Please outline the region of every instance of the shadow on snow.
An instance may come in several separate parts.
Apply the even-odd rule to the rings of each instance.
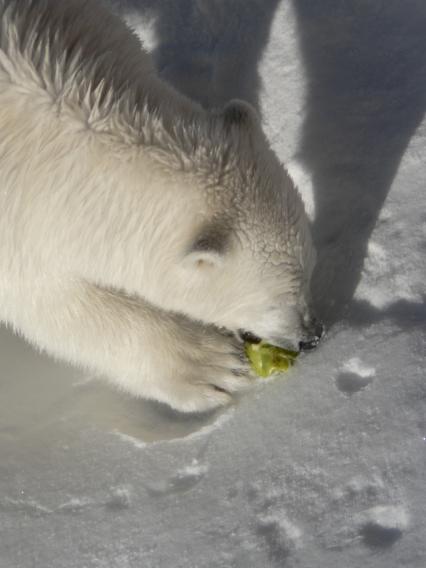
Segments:
[[[337,320],[352,298],[359,281],[369,239],[409,141],[424,115],[426,103],[426,5],[423,0],[404,2],[393,0],[384,2],[325,0],[318,2],[310,0],[293,0],[298,23],[300,47],[308,79],[307,113],[298,157],[312,172],[316,206],[313,235],[320,256],[313,283],[314,298],[322,316],[330,323]],[[393,314],[401,313],[396,307]]]
[[[238,98],[248,101],[259,110],[258,96],[261,84],[258,72],[258,65],[269,37],[269,33],[278,0],[234,0],[226,2],[222,0],[182,0],[178,1],[162,0],[107,0],[118,8],[118,12],[122,14],[133,10],[154,22],[156,45],[152,53],[153,58],[160,75],[180,91],[206,107],[221,107],[232,98]]]

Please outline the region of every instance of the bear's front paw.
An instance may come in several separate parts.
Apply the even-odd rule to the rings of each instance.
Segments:
[[[194,328],[181,328],[178,333],[170,342],[168,356],[169,365],[167,377],[162,376],[162,400],[174,408],[184,412],[191,412],[204,411],[225,405],[231,402],[233,394],[246,389],[254,383],[255,378],[251,370],[245,354],[243,344],[232,336],[222,333],[213,327],[198,326]]]

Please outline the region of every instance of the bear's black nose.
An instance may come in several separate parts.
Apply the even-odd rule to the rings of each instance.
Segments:
[[[307,337],[306,340],[299,342],[299,351],[308,351],[316,348],[320,341],[324,333],[324,325],[316,319],[313,323],[314,332],[312,336]]]
[[[312,350],[318,346],[320,339],[316,337],[312,339],[309,339],[306,341],[299,342],[299,350],[302,351],[307,351]]]

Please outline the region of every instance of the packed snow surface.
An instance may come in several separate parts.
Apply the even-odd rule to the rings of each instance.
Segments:
[[[316,351],[299,359],[293,370],[282,377],[266,381],[227,410],[206,416],[182,416],[158,405],[125,397],[92,379],[38,354],[4,328],[0,333],[0,568],[260,568],[264,567],[333,568],[420,568],[426,565],[425,378],[426,126],[426,5],[424,0],[343,0],[228,0],[123,0],[113,5],[147,44],[163,77],[206,106],[220,106],[231,98],[245,98],[257,107],[272,145],[297,182],[311,217],[320,260],[314,280],[315,301],[329,327],[327,337]]]

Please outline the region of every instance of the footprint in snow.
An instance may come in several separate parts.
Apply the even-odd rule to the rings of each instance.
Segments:
[[[111,491],[108,499],[106,500],[105,505],[108,509],[113,510],[120,510],[129,508],[131,504],[131,491],[130,487],[126,486],[119,486],[111,489]]]
[[[336,379],[336,385],[338,389],[346,395],[350,396],[368,386],[372,381],[375,375],[375,369],[371,367],[366,366],[359,358],[355,357],[350,359],[344,364],[340,373]]]
[[[285,559],[298,549],[300,546],[302,535],[302,531],[287,518],[283,512],[276,512],[263,516],[259,516],[257,524],[257,534],[264,538],[269,549],[270,557],[277,559]]]
[[[194,459],[191,464],[177,471],[174,475],[167,479],[151,482],[146,486],[149,493],[153,495],[163,495],[173,493],[188,491],[202,480],[208,471],[208,466],[199,463],[198,460]]]
[[[362,538],[365,545],[371,548],[386,548],[391,546],[402,537],[408,526],[408,516],[405,510],[402,506],[377,506],[360,513],[358,517],[359,534]]]
[[[247,494],[248,501],[253,505],[255,513],[255,530],[257,537],[261,538],[266,547],[271,560],[280,562],[295,554],[302,544],[303,534],[301,529],[290,518],[282,503],[282,495],[279,489],[273,488],[265,494],[263,490],[256,484],[252,484],[248,489]]]

